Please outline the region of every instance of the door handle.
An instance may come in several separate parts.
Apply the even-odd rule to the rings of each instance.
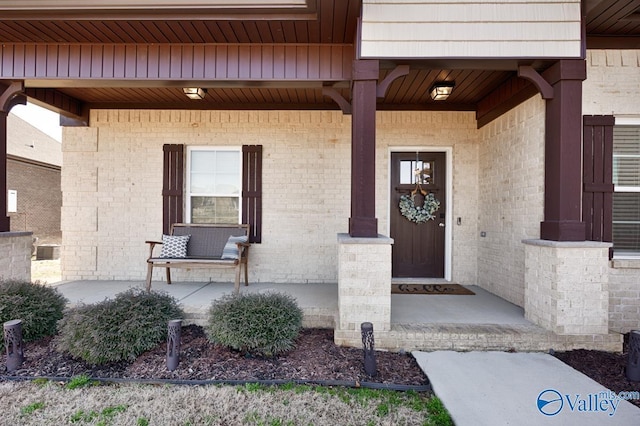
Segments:
[[[445,223],[439,223],[439,227],[445,227],[446,226]]]

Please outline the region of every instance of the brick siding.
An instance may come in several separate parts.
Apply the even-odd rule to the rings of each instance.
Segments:
[[[617,118],[636,117],[640,123],[640,67],[640,52],[636,50],[595,50],[587,52],[587,79],[583,85],[583,114],[588,115],[613,115]],[[628,259],[610,261],[609,278],[609,326],[611,330],[624,333],[640,327],[640,259]]]
[[[11,231],[30,231],[40,244],[60,244],[61,238],[60,222],[62,201],[60,167],[38,165],[12,159],[7,161],[7,183],[8,189],[17,190],[17,212],[8,214],[11,219]]]
[[[64,128],[62,187],[64,192],[62,225],[64,238],[62,265],[64,279],[143,279],[145,272],[146,240],[159,238],[162,224],[161,191],[162,169],[162,145],[166,143],[220,146],[263,144],[263,243],[252,247],[249,280],[281,282],[337,282],[337,234],[347,232],[350,209],[350,154],[351,118],[339,112],[297,111],[172,111],[104,110],[91,112],[91,128]],[[467,239],[476,234],[477,216],[473,213],[477,191],[477,132],[473,113],[437,112],[394,113],[378,112],[376,174],[376,210],[380,233],[388,234],[388,156],[390,147],[453,147],[454,167],[454,215],[463,217],[462,225],[454,229],[453,266],[455,279],[462,283],[474,284],[476,273],[475,241]],[[228,281],[231,277],[219,270],[177,271],[175,280],[199,280]],[[163,279],[159,271],[153,279]]]
[[[545,109],[544,101],[537,95],[480,129],[479,182],[478,231],[486,233],[484,237],[479,237],[478,250],[478,285],[495,294],[519,306],[524,306],[524,268],[525,250],[521,240],[539,237],[539,225],[543,218],[544,176],[544,131]]]

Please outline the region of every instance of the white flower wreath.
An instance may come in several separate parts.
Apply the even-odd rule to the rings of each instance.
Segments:
[[[438,210],[440,203],[431,192],[424,197],[424,202],[422,206],[416,206],[414,200],[415,198],[415,194],[407,195],[402,195],[400,198],[399,207],[402,215],[410,221],[419,224],[426,223],[427,221],[435,219],[434,213]]]

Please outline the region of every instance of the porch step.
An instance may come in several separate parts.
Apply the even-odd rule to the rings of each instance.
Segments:
[[[580,348],[617,352],[622,351],[623,335],[616,333],[604,335],[558,335],[531,324],[452,324],[440,323],[438,324],[394,324],[388,332],[375,332],[376,347],[393,351],[431,351],[442,350],[465,351],[477,350],[490,351],[544,352],[551,350],[562,351]],[[335,331],[336,344],[347,345],[355,345],[361,337],[359,331]]]
[[[452,281],[448,281],[443,278],[411,278],[395,277],[391,279],[391,284],[395,285],[400,284],[448,284]]]
[[[329,309],[306,307],[302,307],[303,315],[303,322],[302,324],[304,328],[323,328],[334,329],[336,322],[336,314],[333,310]],[[198,308],[191,306],[184,307],[185,313],[184,324],[193,324],[202,326],[206,325],[208,318],[208,309]]]

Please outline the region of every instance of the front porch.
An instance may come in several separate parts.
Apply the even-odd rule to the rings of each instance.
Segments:
[[[622,335],[615,333],[604,335],[559,335],[539,327],[525,319],[523,309],[477,286],[468,286],[476,295],[391,295],[391,330],[385,331],[375,330],[376,348],[395,351],[432,350],[504,350],[529,351],[568,350],[578,348],[618,351],[622,351]],[[320,284],[293,284],[253,283],[248,287],[241,287],[242,292],[278,291],[292,295],[304,311],[304,327],[335,328],[338,315],[338,283]],[[206,320],[207,311],[212,301],[232,292],[234,283],[192,282],[178,282],[171,285],[155,282],[153,289],[167,292],[177,298],[186,310],[186,322],[201,324]],[[143,281],[68,281],[56,285],[59,291],[69,299],[70,304],[98,302],[130,288],[143,288]],[[336,344],[346,344],[360,339],[359,331],[338,331],[334,332]]]

